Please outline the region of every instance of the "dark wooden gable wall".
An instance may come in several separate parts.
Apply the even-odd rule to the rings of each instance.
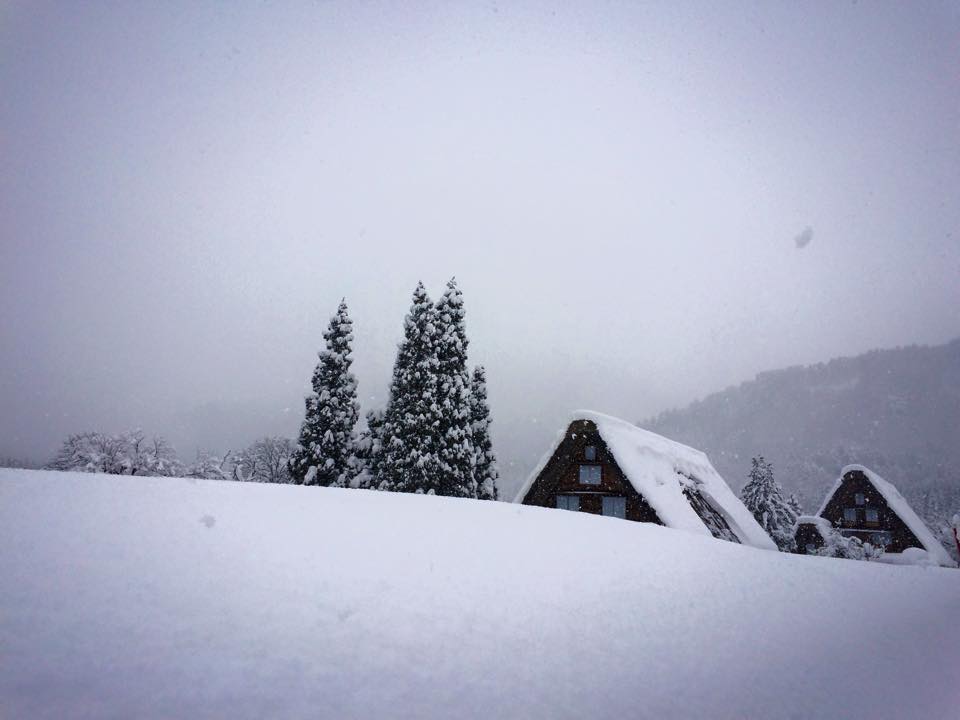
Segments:
[[[834,494],[820,515],[845,534],[855,536],[867,542],[873,542],[878,532],[889,533],[890,540],[886,546],[889,552],[900,552],[909,547],[923,548],[921,543],[898,515],[891,509],[883,496],[870,482],[862,471],[852,470],[844,475],[840,486]],[[866,511],[869,507],[878,511],[878,518],[876,522],[868,522]],[[856,520],[845,519],[844,509],[856,509]],[[863,494],[864,504],[857,504],[857,494]]]
[[[795,542],[795,552],[801,554],[811,554],[824,545],[824,539],[819,529],[814,523],[804,522],[798,524],[796,529],[794,538]]]
[[[601,514],[603,496],[622,497],[626,499],[626,518],[630,520],[662,524],[656,513],[626,479],[593,422],[585,420],[571,422],[563,439],[522,500],[521,504],[556,508],[558,495],[575,495],[579,497],[581,512]],[[601,482],[597,485],[580,483],[580,464],[600,466],[601,470]],[[585,451],[588,446],[596,447],[596,460],[588,460],[585,456]]]

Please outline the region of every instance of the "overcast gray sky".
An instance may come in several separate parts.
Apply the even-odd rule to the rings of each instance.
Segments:
[[[343,295],[356,323],[355,364],[365,410],[381,404],[412,288],[421,278],[435,296],[454,274],[465,292],[471,361],[487,364],[495,429],[508,486],[535,462],[569,410],[582,405],[635,420],[777,367],[901,344],[942,342],[960,333],[960,5],[953,3],[569,3],[4,3],[0,13],[0,454],[46,458],[68,431],[137,427],[167,435],[188,455],[196,442],[219,451],[267,433],[295,434],[322,330]]]

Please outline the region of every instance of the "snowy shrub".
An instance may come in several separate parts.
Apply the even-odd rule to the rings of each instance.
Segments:
[[[230,452],[221,457],[204,452],[198,452],[196,461],[186,469],[185,477],[201,479],[228,480],[233,477],[234,459]]]
[[[124,462],[128,465],[130,475],[163,476],[177,476],[182,475],[183,469],[175,451],[163,437],[155,436],[148,441],[140,430],[136,430],[121,436],[121,441],[126,450]]]
[[[824,545],[817,550],[815,554],[824,557],[829,557],[870,561],[879,559],[885,551],[885,547],[881,545],[876,546],[862,541],[855,537],[846,537],[833,528],[825,538]]]

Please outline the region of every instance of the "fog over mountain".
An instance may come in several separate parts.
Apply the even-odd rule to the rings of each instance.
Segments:
[[[704,450],[731,486],[736,489],[744,485],[753,455],[763,455],[774,464],[776,477],[786,489],[800,493],[807,511],[814,512],[843,465],[856,462],[869,466],[890,481],[916,503],[930,489],[960,490],[960,338],[939,347],[914,346],[876,351],[807,366],[799,366],[758,374],[755,379],[708,396],[683,409],[665,412],[639,424]]]

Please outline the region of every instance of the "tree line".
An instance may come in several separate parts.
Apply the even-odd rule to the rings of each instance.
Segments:
[[[52,470],[127,475],[184,477],[202,479],[233,480],[250,482],[285,483],[293,482],[287,464],[294,447],[290,439],[281,437],[263,437],[240,451],[228,451],[222,456],[199,451],[194,461],[185,463],[180,459],[175,450],[163,437],[157,436],[148,439],[140,429],[117,434],[94,432],[83,432],[70,435],[64,442],[56,456],[43,467]]]
[[[46,465],[48,469],[130,475],[171,476],[356,488],[498,500],[498,469],[490,435],[491,422],[484,367],[468,368],[463,296],[454,278],[450,280],[437,303],[431,301],[422,282],[416,286],[393,368],[387,406],[366,412],[366,428],[357,432],[360,409],[352,366],[353,325],[345,299],[340,303],[323,335],[324,343],[311,379],[312,392],[305,398],[305,413],[297,442],[281,437],[263,437],[243,450],[217,455],[200,452],[192,463],[183,463],[163,437],[148,438],[139,430],[113,435],[95,432],[78,433],[67,438],[56,457]]]

